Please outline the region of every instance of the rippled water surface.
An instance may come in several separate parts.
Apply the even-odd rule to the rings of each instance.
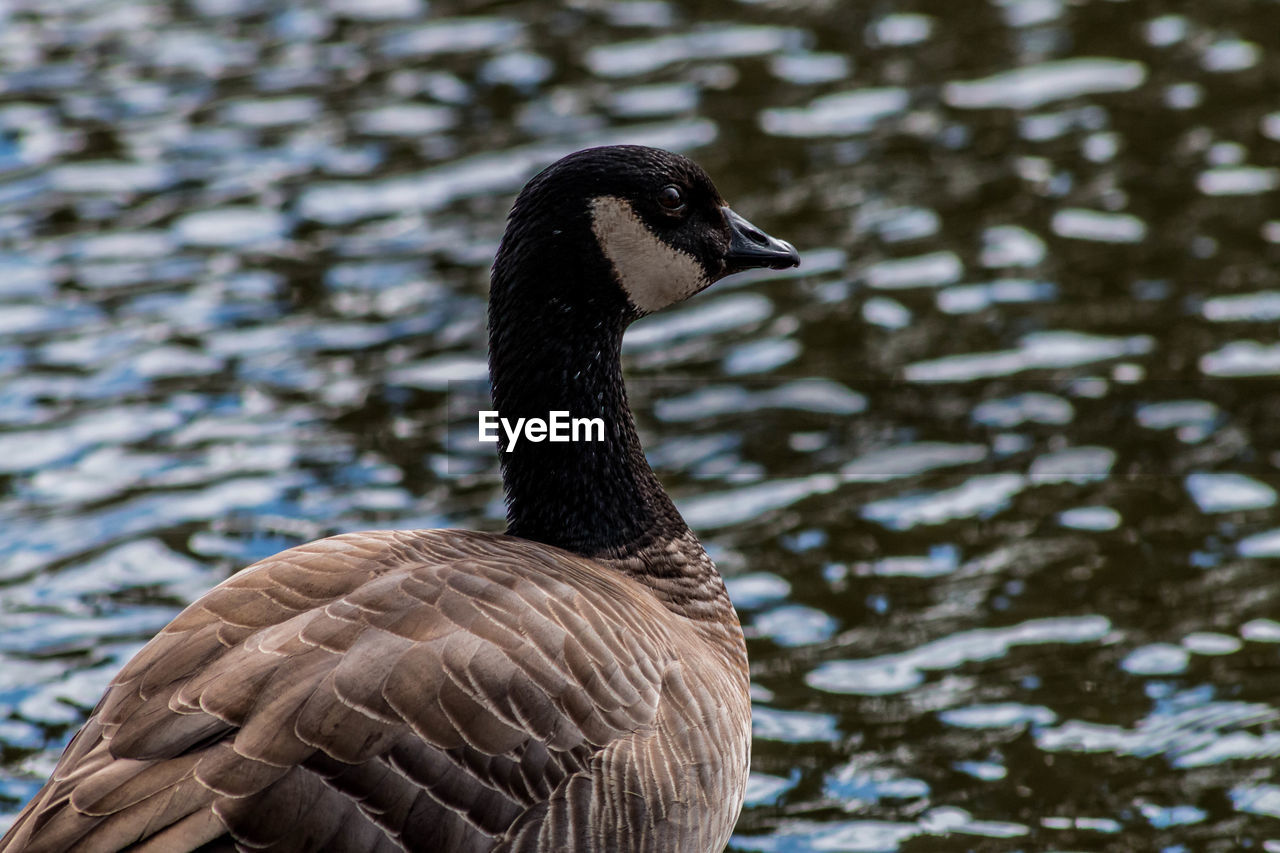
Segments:
[[[378,526],[502,527],[497,466],[473,445],[475,381],[482,373],[486,272],[514,191],[540,166],[577,147],[624,140],[680,149],[702,161],[740,212],[804,250],[799,272],[746,275],[634,328],[626,348],[634,402],[652,461],[724,570],[748,631],[755,689],[754,769],[736,851],[1280,850],[1280,395],[1280,4],[1273,1],[966,0],[956,3],[730,2],[457,3],[446,0],[185,0],[4,0],[0,27],[0,827],[32,795],[117,668],[186,602],[249,561],[327,533]]]

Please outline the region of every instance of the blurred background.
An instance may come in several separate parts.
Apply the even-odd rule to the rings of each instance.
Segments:
[[[679,149],[702,163],[740,213],[803,249],[799,271],[741,276],[632,329],[626,351],[633,400],[652,462],[725,573],[749,636],[755,699],[754,771],[735,851],[1280,850],[1280,517],[1280,4],[1271,0],[1009,0],[474,2],[451,0],[0,0],[0,829],[37,789],[117,668],[188,601],[248,562],[324,534],[375,526],[503,527],[493,449],[468,447],[483,370],[486,273],[514,192],[539,167],[578,147],[626,141]]]

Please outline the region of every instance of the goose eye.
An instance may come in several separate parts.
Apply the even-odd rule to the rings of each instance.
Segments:
[[[680,189],[673,185],[669,185],[661,190],[658,196],[659,202],[663,208],[669,211],[678,211],[684,207],[684,202]]]

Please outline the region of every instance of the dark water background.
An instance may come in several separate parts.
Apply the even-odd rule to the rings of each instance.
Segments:
[[[798,274],[744,276],[634,328],[627,348],[633,398],[653,463],[725,572],[749,632],[756,694],[754,776],[733,848],[740,851],[1280,850],[1280,523],[1280,3],[1077,0],[541,3],[440,0],[119,0],[0,1],[0,828],[31,795],[118,667],[186,602],[249,561],[330,532],[384,526],[502,526],[496,465],[470,448],[489,262],[514,191],[543,163],[582,146],[626,140],[677,148],[698,158],[740,212],[804,250]]]

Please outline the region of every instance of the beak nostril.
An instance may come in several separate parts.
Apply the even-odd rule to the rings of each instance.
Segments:
[[[730,234],[730,243],[726,257],[731,270],[741,270],[755,268],[783,269],[800,265],[799,254],[791,244],[770,236],[724,205],[722,209]]]

